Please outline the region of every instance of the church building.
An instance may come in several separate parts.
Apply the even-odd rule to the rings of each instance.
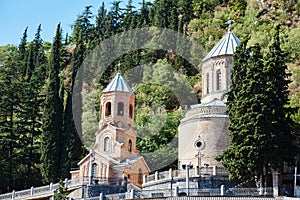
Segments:
[[[232,60],[233,54],[236,48],[240,43],[239,39],[235,36],[233,32],[228,31],[226,35],[220,40],[206,56],[203,60],[201,65],[202,71],[202,95],[201,104],[192,105],[190,110],[186,112],[185,116],[182,120],[178,129],[179,133],[179,144],[178,155],[179,163],[178,168],[181,169],[187,165],[193,165],[194,168],[212,167],[222,169],[222,164],[214,159],[215,157],[221,154],[223,150],[227,148],[230,140],[227,128],[229,123],[228,116],[226,113],[226,98],[225,93],[230,89],[231,81],[231,76]]]
[[[124,178],[127,179],[127,183],[141,188],[143,181],[143,176],[149,174],[149,169],[143,157],[139,155],[136,146],[136,139],[137,135],[134,129],[134,112],[135,94],[124,79],[120,73],[118,73],[103,91],[100,97],[99,130],[95,133],[96,141],[94,147],[89,151],[91,152],[79,162],[79,170],[71,171],[72,179],[78,177],[89,177],[89,183],[118,184],[123,184]]]

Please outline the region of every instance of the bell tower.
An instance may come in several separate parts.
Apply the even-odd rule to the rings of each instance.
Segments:
[[[121,161],[131,156],[137,156],[136,143],[136,133],[133,128],[134,122],[134,112],[135,94],[119,72],[116,75],[103,91],[100,97],[99,129],[96,134],[96,139],[95,148],[100,152],[108,155],[116,160]]]

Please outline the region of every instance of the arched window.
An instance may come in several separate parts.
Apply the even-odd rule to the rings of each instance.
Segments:
[[[138,179],[138,183],[141,184],[143,183],[142,170],[143,169],[139,168]]]
[[[107,102],[105,108],[105,116],[107,117],[111,115],[111,102]]]
[[[206,75],[206,87],[207,95],[210,91],[210,83],[209,85],[210,81],[209,74],[208,72]]]
[[[217,86],[216,90],[219,91],[217,90],[221,90],[221,71],[219,68],[216,73],[217,78],[216,76],[217,83],[216,86]]]
[[[132,142],[129,138],[128,146],[128,150],[131,154],[132,150]]]
[[[130,104],[129,109],[129,116],[132,120],[133,116],[133,105]]]
[[[104,140],[104,151],[108,151],[109,149],[109,137],[105,137]]]
[[[91,175],[92,173],[92,177],[97,177],[98,176],[97,172],[98,170],[97,169],[97,165],[98,164],[94,163],[93,162],[92,167],[91,173],[92,171]]]
[[[122,102],[118,102],[118,115],[122,115],[121,116],[124,114],[124,103]]]

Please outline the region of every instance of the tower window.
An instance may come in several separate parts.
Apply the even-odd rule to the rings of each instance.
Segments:
[[[105,115],[106,117],[111,116],[111,102],[107,102],[105,108]]]
[[[109,149],[109,137],[105,137],[104,140],[104,151],[108,151]]]
[[[132,150],[132,142],[129,138],[128,146],[128,150],[131,154]]]
[[[142,170],[143,169],[139,168],[138,179],[138,183],[141,184],[143,183]]]
[[[217,85],[216,83],[217,87],[216,90],[221,90],[221,70],[219,69],[218,68],[217,72],[216,76],[217,75],[216,79],[217,81]]]
[[[206,75],[206,88],[207,86],[206,90],[208,94],[210,91],[210,83],[209,85],[210,81],[209,74],[208,72]]]
[[[91,173],[92,171],[91,175],[92,173],[92,177],[97,177],[97,165],[98,164],[94,163],[92,165]]]
[[[132,120],[133,116],[133,107],[130,103],[129,110],[129,116]]]
[[[119,115],[123,116],[124,112],[124,103],[123,102],[119,102],[118,105],[118,115]]]

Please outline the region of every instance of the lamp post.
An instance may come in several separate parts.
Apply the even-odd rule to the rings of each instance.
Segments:
[[[93,171],[92,163],[94,160],[93,154],[93,150],[91,148],[90,150],[90,156],[89,171],[89,184],[91,185],[93,182],[93,174],[92,169]]]
[[[194,167],[193,166],[190,162],[188,165],[182,165],[182,168],[186,170],[186,182],[187,196],[189,196],[189,169]]]
[[[200,190],[201,183],[200,185],[201,175],[201,150],[204,149],[205,145],[204,141],[200,140],[200,136],[198,136],[198,140],[195,141],[194,146],[198,152],[198,154],[196,155],[198,159],[198,174],[199,176],[198,187]]]

